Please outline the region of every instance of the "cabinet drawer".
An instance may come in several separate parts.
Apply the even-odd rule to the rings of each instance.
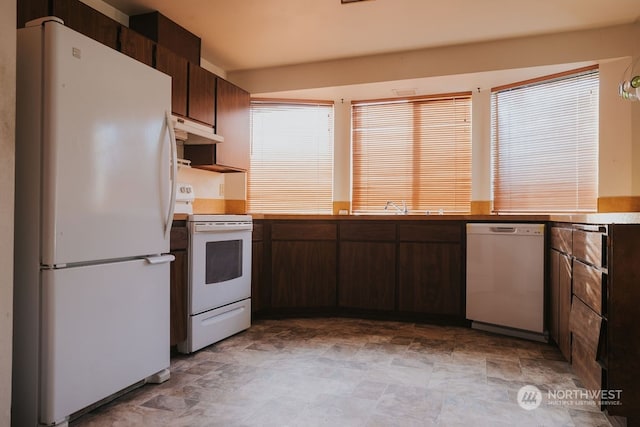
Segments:
[[[403,224],[399,225],[399,237],[400,241],[427,242],[461,242],[461,233],[462,227],[458,222],[453,224]]]
[[[179,226],[181,227],[177,227],[173,226],[171,230],[170,235],[170,251],[177,250],[186,250],[188,245],[188,232],[187,227]]]
[[[572,230],[568,228],[556,227],[551,227],[551,247],[561,252],[568,254],[572,254]]]
[[[574,339],[579,338],[591,352],[592,350],[594,361],[596,356],[599,342],[600,332],[602,324],[602,317],[592,310],[582,301],[574,296],[572,299],[569,327]]]
[[[574,337],[572,344],[572,354],[571,363],[574,370],[585,387],[590,390],[602,390],[602,369],[596,360],[593,350],[588,344],[578,337]]]
[[[598,314],[602,315],[603,273],[598,269],[574,259],[573,266],[573,292],[578,297],[590,308]]]
[[[336,224],[327,223],[322,224],[306,222],[304,223],[273,223],[271,231],[272,240],[299,240],[303,241],[320,240],[336,240],[337,234],[337,228]]]
[[[607,265],[606,260],[606,237],[603,233],[579,230],[573,230],[573,255],[578,259],[582,261],[599,267]]]
[[[593,390],[597,390],[601,389],[602,383],[602,368],[598,362],[598,358],[602,356],[598,353],[599,348],[603,319],[586,305],[579,298],[573,297],[570,318],[570,328],[572,336],[571,364],[586,388]]]
[[[365,221],[361,223],[340,223],[340,236],[341,240],[363,241],[395,241],[396,235],[396,227],[394,223]]]

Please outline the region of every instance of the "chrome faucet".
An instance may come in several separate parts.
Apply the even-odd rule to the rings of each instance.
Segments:
[[[400,214],[407,215],[408,213],[407,205],[405,200],[402,200],[403,207],[401,208],[392,201],[387,201],[384,208],[385,211],[388,210],[388,207],[391,206],[395,208]]]

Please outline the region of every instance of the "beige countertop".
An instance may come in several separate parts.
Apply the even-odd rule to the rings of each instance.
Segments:
[[[341,215],[290,214],[252,214],[253,220],[338,220],[342,221],[365,220],[382,221],[386,220],[405,221],[475,221],[498,222],[555,222],[597,224],[640,224],[640,212],[630,212],[628,213],[604,213],[582,214],[543,214],[527,215],[523,214],[505,215],[441,215],[435,214],[431,215],[417,214],[402,215],[390,214]],[[187,214],[174,214],[174,220],[187,220]]]

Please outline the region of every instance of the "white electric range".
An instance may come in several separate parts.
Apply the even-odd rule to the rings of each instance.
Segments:
[[[253,226],[251,215],[212,215],[193,214],[192,209],[187,220],[189,236],[188,279],[188,332],[186,341],[178,344],[178,350],[183,353],[191,353],[239,332],[250,327],[251,317],[251,240]],[[195,198],[192,189],[184,191],[184,199]]]

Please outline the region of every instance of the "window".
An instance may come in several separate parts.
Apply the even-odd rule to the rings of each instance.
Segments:
[[[382,212],[387,201],[392,201],[399,205],[404,200],[409,211],[424,213],[425,211],[455,213],[466,213],[470,212],[471,186],[471,93],[462,93],[422,98],[415,98],[400,100],[367,101],[353,102],[352,109],[353,177],[352,196],[352,210],[357,213]]]
[[[597,210],[598,141],[598,94],[599,84],[598,71],[592,67],[536,80],[493,89],[492,98],[492,142],[493,210],[498,213],[523,212],[592,212]]]
[[[261,213],[332,214],[333,207],[333,104],[329,102],[294,102],[263,100],[251,100],[251,141],[250,170],[248,174],[248,212]]]

